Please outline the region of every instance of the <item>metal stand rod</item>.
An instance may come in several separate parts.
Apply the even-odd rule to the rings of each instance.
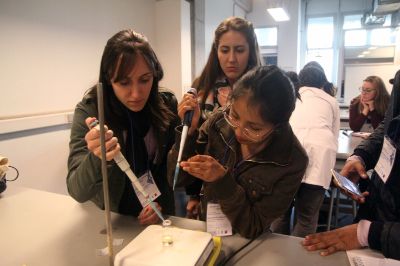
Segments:
[[[104,111],[103,90],[102,83],[98,83],[97,86],[98,110],[100,130],[101,154],[101,166],[103,182],[103,187],[105,210],[106,226],[107,234],[107,238],[109,261],[109,265],[112,266],[114,265],[113,242],[112,230],[111,221],[110,207],[109,192],[108,180],[106,155],[105,142],[104,117]]]

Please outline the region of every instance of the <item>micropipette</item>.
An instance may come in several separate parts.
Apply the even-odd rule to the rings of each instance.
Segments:
[[[122,171],[126,174],[131,181],[134,186],[144,197],[144,198],[148,200],[151,207],[156,213],[161,220],[163,221],[165,220],[162,215],[162,214],[155,205],[152,198],[149,195],[143,188],[138,179],[131,169],[129,164],[126,159],[121,152],[119,152],[115,155],[114,160]],[[94,127],[98,130],[100,130],[97,119],[91,123],[89,127],[92,128]]]
[[[183,122],[183,126],[180,143],[180,148],[178,153],[178,157],[173,180],[173,190],[175,190],[175,187],[177,180],[179,172],[181,159],[184,148],[185,143],[187,136],[188,130],[191,125],[192,120],[194,112],[195,111],[191,110],[185,113]],[[195,97],[197,97],[197,92],[195,88],[191,88],[186,92],[191,94]]]

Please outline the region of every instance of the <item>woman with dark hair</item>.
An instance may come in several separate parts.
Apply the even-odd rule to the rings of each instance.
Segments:
[[[220,23],[215,32],[214,39],[207,62],[202,72],[192,85],[198,92],[198,100],[200,104],[201,114],[199,126],[211,115],[213,111],[220,107],[224,107],[235,83],[244,73],[256,66],[260,66],[261,64],[259,52],[259,48],[252,23],[244,19],[237,17],[229,17]],[[196,218],[199,201],[199,194],[202,184],[201,179],[186,187],[186,193],[191,196],[187,206],[187,217]]]
[[[104,93],[104,101],[105,123],[109,128],[106,132],[106,158],[108,162],[110,197],[110,207],[112,211],[128,215],[138,216],[140,223],[149,224],[157,222],[158,218],[155,212],[148,206],[143,209],[130,180],[112,159],[120,150],[126,158],[135,174],[140,178],[154,179],[155,187],[158,191],[155,201],[157,206],[166,214],[174,214],[174,200],[173,193],[166,180],[166,164],[167,154],[174,141],[174,128],[180,123],[177,114],[177,101],[172,93],[160,89],[158,85],[163,76],[163,70],[152,48],[144,36],[131,30],[122,30],[109,39],[103,53],[101,62],[99,82],[103,83]],[[100,137],[97,129],[89,129],[89,125],[96,120],[98,113],[96,86],[93,86],[76,107],[71,130],[67,183],[69,194],[80,203],[90,200],[103,209],[104,205],[101,170],[101,160]]]
[[[334,97],[336,95],[337,89],[333,84],[326,79],[326,77],[325,72],[323,68],[318,62],[314,61],[311,61],[304,65],[303,69],[305,69],[308,67],[315,67],[319,69],[324,74],[326,81],[323,87],[322,88],[325,92]]]
[[[307,165],[307,156],[291,129],[288,121],[295,106],[295,94],[292,84],[282,70],[275,66],[253,68],[236,82],[227,107],[217,110],[198,130],[197,126],[200,115],[200,109],[195,99],[188,97],[184,99],[182,104],[187,110],[194,109],[194,116],[183,155],[177,185],[184,185],[196,178],[203,181],[203,193],[201,219],[207,218],[207,226],[213,234],[222,235],[229,234],[227,228],[215,228],[211,231],[212,217],[206,217],[210,210],[215,215],[226,217],[227,223],[231,225],[234,231],[248,238],[256,237],[269,229],[271,222],[284,213],[289,206],[299,186]],[[178,127],[176,141],[168,156],[168,177],[172,182],[179,148],[181,127]]]
[[[349,125],[352,130],[355,131],[372,132],[379,124],[383,119],[387,108],[388,108],[390,97],[387,91],[384,83],[380,77],[376,76],[369,76],[363,80],[363,84],[360,90],[360,95],[353,99],[351,102],[349,110]]]
[[[301,99],[296,101],[296,107],[290,120],[290,123],[296,136],[306,151],[309,158],[309,164],[306,172],[303,177],[302,183],[295,197],[294,203],[295,211],[295,222],[292,233],[290,230],[290,219],[292,208],[289,208],[285,215],[276,220],[273,224],[272,228],[274,232],[303,237],[316,231],[318,219],[319,211],[324,198],[325,190],[329,188],[331,177],[330,171],[335,165],[340,123],[339,107],[336,99],[324,91],[324,86],[327,82],[324,72],[320,68],[313,66],[307,66],[300,71],[299,76],[300,87],[299,91]]]

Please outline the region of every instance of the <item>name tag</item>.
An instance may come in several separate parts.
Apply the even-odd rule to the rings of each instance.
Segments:
[[[378,161],[377,164],[374,169],[385,184],[391,172],[395,159],[396,153],[396,149],[389,138],[386,135],[385,137],[381,153]]]
[[[207,219],[206,217],[207,232],[211,233],[214,236],[227,236],[232,235],[232,227],[230,222],[221,209],[220,204],[214,203],[208,203],[207,206]]]
[[[140,177],[138,179],[143,188],[148,194],[150,197],[152,201],[161,195],[161,194],[152,176],[151,171],[148,171]],[[133,187],[138,198],[143,208],[149,204],[149,199],[144,198],[143,194],[133,186]]]

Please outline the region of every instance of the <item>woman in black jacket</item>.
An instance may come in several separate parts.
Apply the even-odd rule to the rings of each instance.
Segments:
[[[320,255],[328,255],[340,250],[358,249],[366,246],[381,251],[385,257],[400,260],[400,138],[400,69],[394,78],[391,99],[391,103],[384,120],[371,135],[356,148],[353,155],[348,159],[341,173],[357,184],[361,178],[369,180],[365,169],[374,169],[367,190],[362,198],[352,197],[361,203],[356,219],[357,223],[328,232],[307,236],[302,244],[309,250],[325,249]]]

